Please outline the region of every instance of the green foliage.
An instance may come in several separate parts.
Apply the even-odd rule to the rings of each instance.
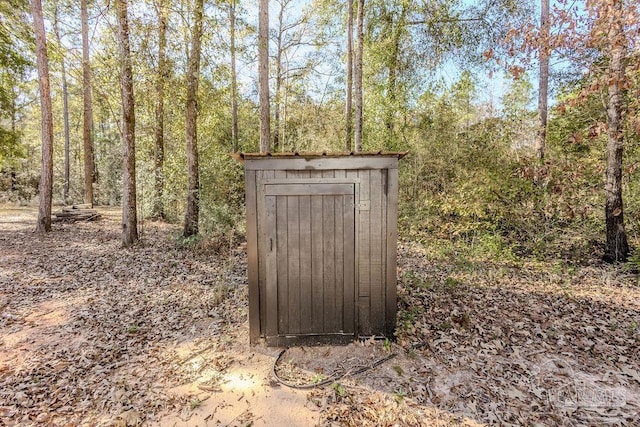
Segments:
[[[28,204],[38,195],[39,175],[32,170],[26,169],[18,172],[13,171],[11,172],[0,171],[0,202],[17,202],[21,204]]]
[[[473,82],[465,75],[450,87],[434,86],[421,97],[414,120],[417,124],[412,142],[409,147],[411,154],[401,162],[401,180],[400,227],[403,235],[428,242],[435,258],[500,259],[514,261],[523,255],[542,258],[557,257],[573,260],[588,258],[598,251],[596,242],[602,240],[602,198],[604,161],[604,136],[593,119],[604,115],[602,104],[595,99],[585,106],[552,112],[549,125],[548,155],[544,164],[537,164],[531,152],[535,115],[528,110],[530,87],[526,82],[514,82],[503,100],[504,109],[500,117],[485,114],[489,107],[475,102]],[[638,190],[637,167],[632,162],[627,168],[625,191],[628,230],[637,230]],[[629,152],[638,152],[637,141],[632,135],[627,141]]]
[[[197,398],[196,398],[192,400],[191,400],[189,404],[190,409],[193,410],[199,408],[202,404],[204,402]]]
[[[311,378],[311,383],[315,384],[319,384],[320,383],[326,379],[326,376],[323,374],[319,373],[315,373]]]
[[[18,109],[19,85],[32,63],[27,56],[25,47],[31,43],[32,37],[26,23],[19,19],[20,14],[28,10],[28,2],[17,0],[11,0],[1,3],[0,8],[0,170],[6,169],[10,164],[14,166],[15,160],[26,155],[20,144],[22,134],[16,127]]]
[[[500,133],[507,123],[497,118],[478,120],[474,113],[478,108],[470,102],[474,89],[468,76],[463,76],[460,82],[442,93],[428,92],[423,96],[418,120],[419,124],[418,137],[422,143],[410,150],[415,158],[403,163],[402,178],[404,182],[402,196],[406,203],[402,212],[408,219],[419,213],[421,220],[416,231],[416,222],[410,219],[407,224],[411,230],[406,230],[411,234],[425,231],[445,237],[463,237],[473,235],[478,232],[492,232],[503,223],[510,221],[509,212],[502,211],[505,206],[519,197],[519,187],[527,183],[511,179],[517,167],[510,152],[511,148]]]
[[[402,403],[407,394],[405,391],[401,390],[398,390],[394,392],[394,399],[398,404]]]
[[[342,398],[346,396],[346,391],[344,387],[340,383],[336,382],[334,382],[331,387],[334,391],[336,395],[336,397]]]
[[[19,132],[6,129],[0,126],[0,169],[5,169],[5,163],[10,163],[14,160],[19,158],[24,157],[24,149],[20,143],[21,136]]]
[[[199,245],[202,240],[202,235],[198,234],[189,236],[185,238],[182,233],[178,233],[180,234],[176,234],[176,247],[180,249],[194,249]]]

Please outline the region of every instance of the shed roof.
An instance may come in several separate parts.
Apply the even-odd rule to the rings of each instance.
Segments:
[[[241,163],[245,160],[276,158],[282,159],[291,158],[310,159],[331,157],[331,158],[354,157],[394,157],[400,159],[407,155],[409,151],[401,152],[389,152],[385,151],[369,152],[328,152],[324,151],[322,152],[279,152],[273,153],[269,152],[265,153],[249,153],[241,152],[232,154],[234,158]]]

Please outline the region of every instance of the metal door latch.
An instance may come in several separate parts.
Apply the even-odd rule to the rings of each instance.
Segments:
[[[370,201],[368,200],[360,200],[358,204],[357,202],[355,205],[355,209],[361,211],[369,211],[370,209]]]

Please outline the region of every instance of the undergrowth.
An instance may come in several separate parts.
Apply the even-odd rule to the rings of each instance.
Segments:
[[[399,217],[399,231],[402,238],[424,244],[436,259],[449,259],[462,256],[466,258],[515,262],[522,258],[541,261],[559,259],[574,263],[591,263],[603,254],[605,237],[603,183],[599,164],[572,158],[553,158],[538,166],[533,159],[511,157],[507,154],[494,160],[482,159],[486,164],[480,164],[465,156],[452,159],[446,179],[436,176],[437,171],[426,168],[417,171],[411,161],[401,170]],[[625,213],[628,238],[632,248],[638,247],[638,213],[629,209]],[[638,196],[625,187],[624,197],[629,206],[638,206]],[[629,264],[637,266],[640,258],[637,252],[629,258]],[[416,153],[420,161],[430,162],[424,154]]]

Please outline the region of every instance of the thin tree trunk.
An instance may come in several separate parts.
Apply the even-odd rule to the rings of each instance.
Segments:
[[[265,153],[269,151],[270,135],[270,116],[269,93],[269,72],[268,68],[269,64],[269,39],[268,35],[269,21],[268,0],[259,0],[259,26],[258,39],[259,73],[258,77],[259,83],[260,122],[260,152]]]
[[[70,182],[70,136],[68,98],[68,87],[66,73],[66,67],[64,55],[61,55],[62,90],[63,96],[63,115],[64,137],[64,173],[63,196],[63,200],[65,204],[68,204],[68,197]],[[58,12],[57,3],[55,3],[54,22],[54,29],[57,43],[62,52],[61,36],[60,35],[58,21]]]
[[[154,162],[154,168],[155,170],[153,216],[160,219],[165,219],[163,199],[164,195],[164,174],[163,170],[164,160],[164,89],[167,70],[166,69],[166,57],[167,10],[165,0],[160,0],[157,5],[158,23],[158,66],[156,80],[155,137]]]
[[[284,93],[282,97],[282,107],[280,137],[283,145],[283,149],[286,147],[287,135],[288,102],[289,96],[288,87],[289,89],[288,81],[289,69],[289,65],[287,62],[287,69],[285,70],[283,79],[282,86]],[[291,146],[287,148],[292,151],[296,151],[297,147],[294,142]]]
[[[606,193],[605,215],[606,219],[606,240],[605,259],[610,262],[616,262],[625,261],[629,253],[629,248],[624,223],[622,192],[622,176],[623,148],[624,144],[622,115],[624,106],[623,92],[625,76],[625,58],[626,44],[622,24],[622,1],[614,0],[610,13],[611,25],[609,26],[608,43],[610,51],[609,77],[607,109],[608,140],[607,144]]]
[[[230,0],[230,31],[231,75],[231,96],[232,130],[232,151],[235,152],[239,150],[238,135],[238,117],[237,84],[236,59],[236,46],[235,42],[236,32],[236,0]]]
[[[196,0],[194,12],[194,24],[190,55],[188,59],[185,127],[186,131],[186,144],[188,183],[188,190],[183,237],[187,237],[198,234],[199,208],[199,181],[197,137],[197,97],[200,69],[201,40],[203,23],[204,7],[203,0]]]
[[[12,91],[11,98],[10,110],[11,120],[11,131],[14,135],[16,131],[17,119],[17,102],[16,104],[17,96],[16,89],[15,87],[10,90]]]
[[[281,97],[282,75],[282,43],[284,19],[284,10],[286,6],[287,2],[281,2],[278,17],[277,47],[276,58],[275,85],[274,104],[274,123],[273,150],[277,151],[280,146],[280,119]],[[282,149],[284,152],[284,145]]]
[[[355,58],[355,151],[358,152],[362,151],[363,125],[363,50],[364,36],[363,32],[364,12],[364,0],[357,0],[357,46]]]
[[[541,0],[541,20],[539,58],[539,82],[538,105],[538,126],[535,149],[537,158],[541,160],[544,159],[545,153],[548,106],[548,91],[549,69],[549,58],[550,54],[549,47],[550,25],[549,8],[549,0]]]
[[[352,148],[353,118],[353,108],[352,104],[353,96],[353,16],[353,0],[347,0],[348,5],[347,12],[347,60],[346,69],[345,120],[346,124],[345,129],[345,145],[346,151],[350,152]]]
[[[53,170],[53,124],[52,111],[46,39],[42,9],[41,0],[31,0],[31,6],[36,44],[36,54],[41,105],[42,146],[41,144],[42,157],[41,174],[39,189],[39,205],[36,232],[51,232],[51,215]]]
[[[130,246],[138,240],[137,221],[136,186],[135,151],[135,104],[134,99],[132,65],[130,49],[128,16],[127,7],[127,0],[115,0],[118,24],[118,41],[120,50],[121,72],[121,90],[122,104],[123,168],[123,203],[122,226],[123,230],[122,239],[124,246]]]
[[[399,19],[395,22],[391,21],[390,26],[392,33],[392,38],[393,42],[391,48],[388,72],[387,91],[387,109],[385,115],[385,126],[387,130],[387,136],[389,140],[384,142],[386,144],[395,143],[395,113],[397,106],[397,84],[398,66],[400,62],[400,43],[405,24],[406,10],[405,4],[403,3]]]
[[[93,192],[93,184],[95,179],[94,172],[94,162],[92,132],[92,104],[90,64],[89,53],[88,22],[87,0],[81,0],[81,22],[82,44],[82,63],[83,85],[83,138],[84,160],[84,178],[85,182],[84,193],[84,202],[89,205],[93,206],[94,197]]]

